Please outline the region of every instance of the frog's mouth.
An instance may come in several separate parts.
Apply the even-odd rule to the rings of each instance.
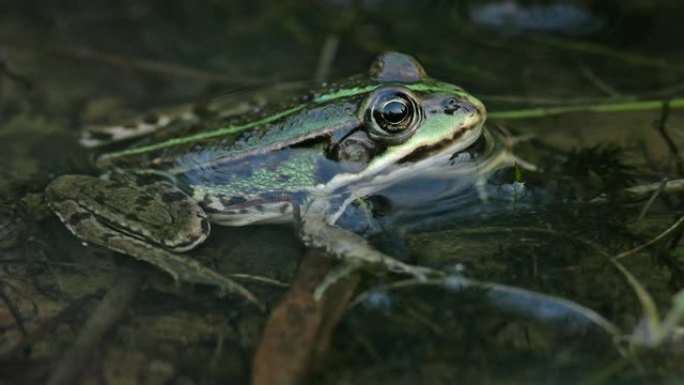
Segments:
[[[457,131],[449,138],[438,142],[434,144],[420,147],[397,161],[396,164],[401,165],[409,163],[419,164],[426,161],[434,162],[438,162],[447,156],[452,159],[461,153],[469,151],[475,143],[482,141],[484,136],[482,133],[482,124],[477,124]],[[465,136],[471,133],[471,138],[463,140]],[[473,131],[478,132],[478,135],[472,135],[471,132]]]
[[[345,191],[357,197],[361,197],[372,194],[397,183],[419,176],[426,175],[449,178],[460,172],[466,173],[473,171],[475,166],[471,167],[466,165],[472,162],[463,163],[463,159],[473,160],[484,145],[486,139],[482,129],[483,121],[477,124],[460,130],[447,140],[442,140],[432,145],[420,147],[400,159],[392,166],[344,186],[342,191],[335,188],[331,191],[341,192]]]
[[[482,143],[485,139],[483,128],[484,122],[481,121],[476,124],[463,127],[459,130],[455,131],[450,138],[444,139],[432,144],[419,147],[414,150],[397,161],[394,166],[388,172],[396,176],[406,173],[408,177],[414,175],[415,171],[423,172],[427,169],[434,168],[440,169],[449,165],[450,161],[464,154],[473,153],[476,147]]]

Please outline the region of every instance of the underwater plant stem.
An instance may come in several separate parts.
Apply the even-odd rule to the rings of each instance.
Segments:
[[[681,323],[682,318],[684,318],[684,290],[680,290],[673,298],[673,303],[672,307],[668,313],[665,317],[662,322],[662,329],[675,335],[677,329]]]
[[[329,76],[332,65],[337,53],[339,44],[339,36],[336,34],[331,34],[327,36],[320,54],[317,67],[315,74],[315,79],[318,81],[325,81]]]
[[[453,292],[473,288],[482,290],[485,297],[500,308],[520,312],[522,303],[527,306],[526,315],[536,315],[552,321],[563,322],[565,326],[575,330],[585,330],[589,327],[597,327],[618,342],[622,334],[617,326],[603,317],[598,313],[579,304],[561,297],[544,294],[524,288],[496,283],[477,280],[459,276],[422,279],[412,278],[374,287],[356,296],[347,308],[353,308],[365,302],[372,294],[424,286],[441,287]]]
[[[662,339],[663,335],[660,320],[660,316],[656,305],[652,297],[642,284],[638,280],[627,268],[613,257],[610,261],[620,272],[625,278],[630,286],[634,291],[642,307],[644,320],[643,325],[644,330],[638,327],[636,328],[631,340],[638,343],[653,346],[657,346]]]
[[[88,294],[74,300],[68,305],[58,312],[55,316],[31,329],[25,337],[7,351],[0,353],[0,361],[7,360],[19,354],[22,354],[34,344],[42,340],[58,326],[71,319],[81,308],[96,296],[92,294]]]
[[[661,189],[661,184],[664,182],[651,183],[653,184],[640,185],[627,188],[623,191],[632,199],[642,199],[652,194]],[[664,187],[662,187],[662,192],[667,193],[677,193],[684,192],[684,179],[676,179],[672,180],[669,180],[664,183]]]
[[[654,203],[659,195],[663,192],[667,185],[667,179],[663,179],[659,184],[657,189],[653,192],[644,206],[641,211],[634,224],[638,224],[643,220]]]
[[[631,52],[627,52],[594,43],[566,38],[562,38],[549,36],[540,36],[535,37],[533,40],[538,43],[549,45],[557,48],[589,54],[606,57],[616,60],[622,61],[624,63],[639,66],[653,67],[672,70],[680,72],[684,70],[681,66],[677,66],[669,64],[664,60],[650,56],[642,55]]]
[[[645,243],[638,246],[632,249],[623,252],[611,258],[612,262],[635,254],[657,243],[672,233],[680,227],[684,221],[684,214],[680,218],[667,229],[654,238]]]
[[[684,176],[684,162],[677,146],[667,131],[667,124],[670,117],[671,108],[669,102],[664,102],[661,109],[661,114],[658,120],[654,122],[654,126],[667,146],[671,156],[674,158],[676,170],[680,176]]]
[[[266,277],[242,273],[234,273],[225,275],[229,277],[235,279],[240,279],[247,280],[264,284],[272,285],[273,286],[286,288],[291,286],[287,283]]]
[[[684,108],[684,98],[677,98],[668,100],[651,100],[624,102],[593,104],[570,105],[566,106],[547,107],[502,111],[495,111],[488,114],[489,119],[502,120],[533,118],[551,116],[567,113],[578,112],[594,112],[598,113],[609,112],[629,112],[636,111],[657,110],[662,109],[664,104],[668,105],[670,109],[680,108]]]
[[[119,275],[110,289],[94,310],[71,346],[62,356],[56,364],[55,369],[46,384],[51,385],[67,385],[76,384],[82,372],[90,361],[94,351],[96,350],[106,334],[114,327],[126,312],[132,301],[147,277],[147,267],[141,271],[126,271]]]

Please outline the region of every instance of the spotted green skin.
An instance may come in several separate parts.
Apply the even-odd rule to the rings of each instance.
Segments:
[[[180,280],[215,285],[228,291],[239,291],[246,297],[253,299],[237,285],[180,254],[202,243],[210,233],[211,223],[232,226],[280,222],[293,219],[293,209],[301,207],[304,218],[308,215],[331,218],[342,211],[350,199],[370,194],[431,165],[433,160],[443,163],[450,154],[463,150],[479,138],[486,111],[481,102],[458,86],[428,78],[414,59],[402,54],[388,53],[378,57],[366,76],[358,76],[314,90],[285,103],[272,103],[257,111],[239,116],[160,127],[151,138],[118,151],[101,154],[96,164],[105,173],[100,177],[69,175],[54,180],[46,189],[46,199],[56,214],[75,235],[86,241],[150,262]],[[414,133],[400,143],[382,143],[370,137],[368,112],[375,98],[390,89],[398,89],[411,95],[419,107],[421,116]],[[341,160],[340,149],[352,135],[361,136],[374,147],[369,158],[353,165]],[[325,240],[311,243],[326,245]]]

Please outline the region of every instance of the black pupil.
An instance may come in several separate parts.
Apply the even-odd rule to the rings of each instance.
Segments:
[[[398,101],[391,101],[383,106],[382,113],[383,119],[387,122],[391,124],[397,124],[403,121],[406,117],[408,113],[407,105]]]

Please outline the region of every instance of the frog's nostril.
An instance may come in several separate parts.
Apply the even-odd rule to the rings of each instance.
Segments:
[[[462,103],[460,106],[464,111],[465,112],[469,114],[473,114],[475,115],[479,114],[479,110],[474,105],[467,103]]]
[[[481,113],[476,106],[467,102],[462,101],[458,101],[455,99],[451,99],[444,105],[444,112],[450,115],[452,115],[458,112],[465,115],[478,115]]]

